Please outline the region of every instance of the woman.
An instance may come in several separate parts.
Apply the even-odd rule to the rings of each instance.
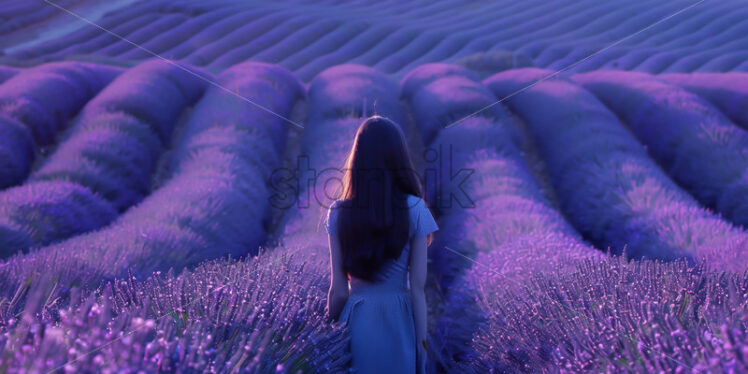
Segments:
[[[424,288],[427,270],[427,247],[431,241],[432,234],[438,227],[423,199],[422,187],[414,170],[402,132],[397,124],[384,117],[374,116],[365,120],[358,129],[353,146],[347,159],[341,200],[337,200],[329,207],[326,223],[329,239],[331,266],[331,281],[327,305],[329,318],[349,325],[351,333],[352,368],[359,373],[425,373],[427,315]]]

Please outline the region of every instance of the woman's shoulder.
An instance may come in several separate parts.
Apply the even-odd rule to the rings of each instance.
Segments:
[[[408,194],[407,198],[408,203],[408,207],[413,208],[417,206],[418,204],[425,203],[422,198],[416,195],[410,194]]]
[[[337,217],[338,206],[342,200],[333,200],[329,205],[326,216],[324,220],[324,223],[329,233],[335,233],[335,225],[334,221],[336,221]]]
[[[336,199],[338,200],[333,200],[331,204],[330,202],[329,209],[332,209],[340,207],[344,203],[345,199]]]
[[[424,199],[420,197],[415,195],[409,194],[407,198],[407,206],[412,220],[417,220],[420,215],[422,210],[427,209],[426,203]]]

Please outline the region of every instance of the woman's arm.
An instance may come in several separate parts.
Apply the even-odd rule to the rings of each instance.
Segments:
[[[328,323],[338,319],[341,312],[349,296],[348,281],[345,273],[343,269],[342,256],[340,248],[339,238],[335,235],[328,235],[329,241],[330,254],[331,274],[327,305],[328,313]]]
[[[413,308],[416,337],[420,354],[424,354],[426,350],[427,320],[427,314],[425,294],[425,285],[427,273],[427,236],[421,236],[412,238],[411,245],[410,272],[410,290]]]

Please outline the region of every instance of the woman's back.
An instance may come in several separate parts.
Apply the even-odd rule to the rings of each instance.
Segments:
[[[350,326],[352,337],[351,342],[352,366],[358,373],[408,373],[423,372],[425,357],[416,357],[417,348],[412,307],[408,286],[408,274],[411,249],[411,240],[415,237],[424,236],[439,229],[423,199],[409,194],[408,201],[410,223],[409,238],[398,258],[389,260],[376,272],[374,281],[368,281],[352,277],[350,283],[351,293],[339,317],[339,321]],[[335,201],[328,211],[326,226],[328,233],[332,236],[337,235],[337,219],[339,208],[339,201]]]

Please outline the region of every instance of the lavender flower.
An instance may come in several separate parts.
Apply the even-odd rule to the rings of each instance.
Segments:
[[[674,183],[669,178],[648,155],[645,149],[637,140],[600,101],[581,87],[560,79],[554,79],[537,83],[506,100],[511,109],[524,119],[531,131],[547,164],[564,213],[579,230],[600,248],[611,247],[614,252],[620,254],[625,246],[628,255],[637,258],[670,260],[681,256],[698,262],[703,256],[715,268],[742,271],[748,264],[745,250],[748,246],[747,234],[700,207],[694,199]],[[521,87],[529,86],[541,76],[553,73],[540,69],[520,69],[496,74],[486,80],[486,84],[500,97],[508,96]]]
[[[663,82],[648,74],[637,72],[602,71],[575,75],[570,78],[592,92],[625,121],[633,133],[648,146],[649,153],[675,180],[706,206],[723,214],[728,219],[739,225],[748,226],[748,203],[743,197],[748,189],[748,131],[737,126],[716,108],[696,95],[676,86]]]

